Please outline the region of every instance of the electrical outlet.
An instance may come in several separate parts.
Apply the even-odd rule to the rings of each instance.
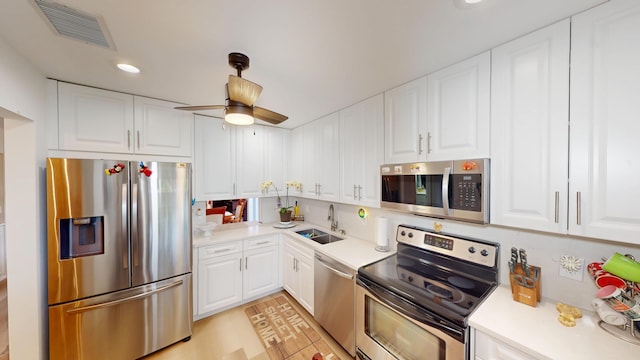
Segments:
[[[564,277],[578,281],[582,281],[584,273],[584,265],[585,261],[583,258],[579,258],[569,255],[563,255],[560,257],[559,276]]]

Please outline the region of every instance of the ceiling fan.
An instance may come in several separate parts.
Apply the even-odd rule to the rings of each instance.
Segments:
[[[225,111],[225,121],[238,125],[249,125],[254,123],[254,118],[259,119],[272,124],[278,124],[288,119],[288,117],[272,111],[253,105],[260,94],[262,90],[262,86],[247,80],[241,77],[241,72],[249,67],[249,59],[246,55],[239,53],[233,52],[228,55],[229,65],[237,70],[237,76],[233,75],[229,75],[229,79],[226,85],[226,98],[225,105],[182,106],[175,109],[192,111],[222,109]]]

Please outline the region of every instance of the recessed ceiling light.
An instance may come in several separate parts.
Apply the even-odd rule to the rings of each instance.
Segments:
[[[464,3],[471,4],[475,4],[480,2],[483,0],[463,0],[466,2]]]
[[[130,73],[140,73],[140,69],[132,65],[123,63],[118,63],[117,66],[120,70]]]

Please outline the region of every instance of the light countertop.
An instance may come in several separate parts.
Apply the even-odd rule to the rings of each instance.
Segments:
[[[255,222],[246,222],[242,223],[227,224],[216,227],[212,232],[210,236],[204,236],[199,233],[194,233],[193,238],[193,246],[198,247],[239,240],[279,233],[285,234],[288,238],[293,239],[306,246],[322,253],[334,259],[355,270],[362,266],[392,255],[394,251],[386,252],[382,252],[375,250],[376,244],[374,241],[367,241],[349,236],[332,232],[322,227],[306,222],[297,223],[295,227],[284,229],[274,228],[272,224],[262,224]],[[296,231],[308,229],[315,228],[325,232],[330,233],[343,238],[343,240],[326,244],[319,244],[296,233]]]
[[[598,325],[599,317],[595,312],[582,309],[583,317],[576,320],[577,325],[573,327],[566,327],[560,324],[557,320],[559,314],[556,308],[557,302],[545,298],[535,307],[526,305],[513,300],[509,285],[498,287],[481,305],[472,315],[469,322],[470,325],[486,334],[539,359],[628,359],[637,358],[640,353],[640,347],[615,337],[602,329]]]

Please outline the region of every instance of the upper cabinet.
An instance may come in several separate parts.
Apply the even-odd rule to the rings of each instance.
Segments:
[[[568,19],[500,46],[492,50],[491,125],[491,224],[511,226],[558,233],[567,233],[567,205],[569,92],[569,68],[570,24]]]
[[[489,157],[490,151],[490,52],[486,52],[438,71],[427,76],[427,116],[426,159],[430,161]]]
[[[380,177],[379,168],[384,158],[384,153],[382,148],[384,123],[384,104],[383,95],[380,94],[343,110],[339,112],[340,162],[340,202],[376,207],[380,207]]]
[[[180,104],[67,83],[58,82],[58,146],[60,150],[124,153],[135,154],[179,156],[187,157],[192,156],[193,117],[191,113],[173,109]]]
[[[286,189],[286,181],[299,181],[299,180],[287,178],[289,163],[290,151],[289,153],[290,144],[291,130],[267,126],[263,127],[264,133],[264,181],[272,181],[275,186],[279,189]],[[277,192],[271,187],[265,190],[265,195],[275,196]],[[290,195],[295,195],[290,190]]]
[[[640,3],[635,0],[612,0],[572,18],[571,65],[571,89],[570,104],[571,122],[570,133],[569,232],[577,235],[615,240],[640,244],[640,192],[636,186],[640,181],[640,142],[638,138],[640,127],[638,116],[640,93],[640,48],[637,44],[640,31]]]
[[[340,164],[339,141],[339,113],[333,113],[303,126],[302,136],[303,138],[303,160],[301,176],[302,176],[302,186],[303,196],[333,201],[339,200],[339,178]]]
[[[232,199],[236,197],[236,185],[235,181],[236,167],[236,127],[225,124],[223,119],[195,115],[194,169],[195,187],[194,195],[197,201]]]
[[[236,193],[238,197],[257,197],[261,195],[261,183],[264,182],[264,162],[266,158],[264,146],[264,126],[252,125],[250,126],[238,126],[236,130],[236,162],[235,166],[236,176]]]
[[[422,160],[426,155],[425,144],[427,108],[427,83],[426,76],[385,92],[384,143],[385,154],[384,163],[404,163]]]

